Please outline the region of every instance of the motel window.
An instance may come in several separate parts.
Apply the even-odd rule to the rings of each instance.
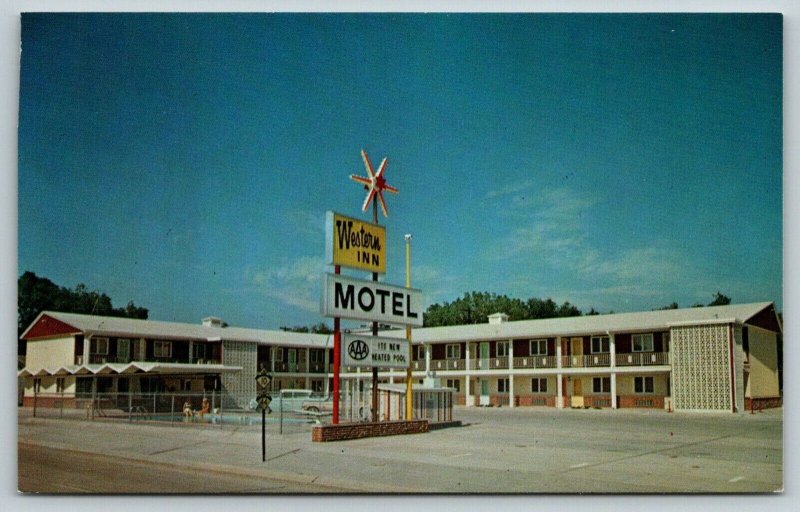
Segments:
[[[425,346],[423,345],[418,345],[414,347],[415,353],[415,360],[420,361],[425,359]]]
[[[593,393],[611,393],[611,381],[610,377],[594,377],[593,380]]]
[[[154,356],[158,358],[166,358],[171,357],[171,353],[172,343],[167,341],[154,341]]]
[[[541,339],[537,340],[530,340],[530,356],[543,355],[547,355],[548,351],[547,346],[547,339]]]
[[[56,378],[56,392],[61,393],[65,391],[65,379],[62,377],[58,377],[60,378]]]
[[[278,346],[275,350],[275,361],[278,362],[283,362],[283,348]]]
[[[531,391],[534,393],[547,393],[547,378],[531,378]]]
[[[591,339],[591,353],[609,353],[610,349],[608,336],[593,336]]]
[[[108,353],[108,348],[109,342],[108,338],[100,337],[96,338],[92,338],[90,342],[90,354],[107,355]]]
[[[500,358],[501,357],[507,357],[509,353],[509,345],[508,341],[499,341],[496,345],[496,357]]]
[[[503,379],[498,379],[498,393],[508,393],[509,391],[509,381],[508,377]]]
[[[311,349],[310,352],[310,362],[313,363],[323,363],[324,361],[324,353],[322,350],[316,349]]]
[[[311,383],[311,388],[312,392],[317,393],[323,393],[324,391],[323,381],[321,380],[312,380]]]
[[[654,393],[654,381],[653,377],[635,377],[635,393],[640,394],[650,394]]]
[[[35,378],[33,382],[33,389],[34,393],[39,393],[41,389],[41,379],[39,378]]]
[[[446,387],[449,388],[455,389],[455,392],[460,392],[460,380],[458,379],[447,379],[446,382]]]
[[[76,396],[81,397],[90,396],[92,391],[92,378],[88,377],[76,377]]]
[[[635,334],[632,336],[633,352],[653,352],[654,348],[653,343],[653,334]]]
[[[460,359],[461,355],[460,354],[460,344],[446,344],[446,359]]]
[[[206,359],[206,345],[204,344],[194,344],[193,347],[194,354],[193,356],[195,360],[204,359]]]

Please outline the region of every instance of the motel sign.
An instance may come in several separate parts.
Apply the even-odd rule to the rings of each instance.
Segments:
[[[339,275],[326,273],[323,279],[323,289],[321,311],[324,316],[370,321],[392,324],[418,326],[423,326],[422,305],[422,294],[420,290],[352,278]]]

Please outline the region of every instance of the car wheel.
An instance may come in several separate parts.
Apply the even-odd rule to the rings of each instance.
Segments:
[[[314,413],[319,413],[319,408],[315,406],[311,406],[307,408],[308,411]]]

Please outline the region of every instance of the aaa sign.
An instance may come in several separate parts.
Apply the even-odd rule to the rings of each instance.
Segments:
[[[329,210],[326,215],[326,264],[338,265],[378,273],[386,273],[386,232],[385,227],[341,215]]]
[[[422,294],[419,290],[390,285],[374,281],[359,280],[339,275],[325,274],[323,281],[324,285],[321,303],[321,315],[326,316],[403,325],[423,326],[422,303]]]
[[[408,341],[404,339],[343,334],[342,339],[341,365],[351,367],[375,367],[404,369],[409,367],[409,358]]]

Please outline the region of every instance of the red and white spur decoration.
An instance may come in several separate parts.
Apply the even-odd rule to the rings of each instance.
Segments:
[[[399,190],[387,184],[383,175],[387,162],[387,158],[383,159],[377,171],[375,173],[366,153],[362,148],[361,153],[364,162],[368,177],[364,177],[355,175],[350,175],[350,179],[358,183],[363,184],[368,191],[367,195],[362,207],[362,211],[366,211],[373,200],[379,200],[384,216],[388,218],[388,213],[383,194],[383,190],[397,194]]]

